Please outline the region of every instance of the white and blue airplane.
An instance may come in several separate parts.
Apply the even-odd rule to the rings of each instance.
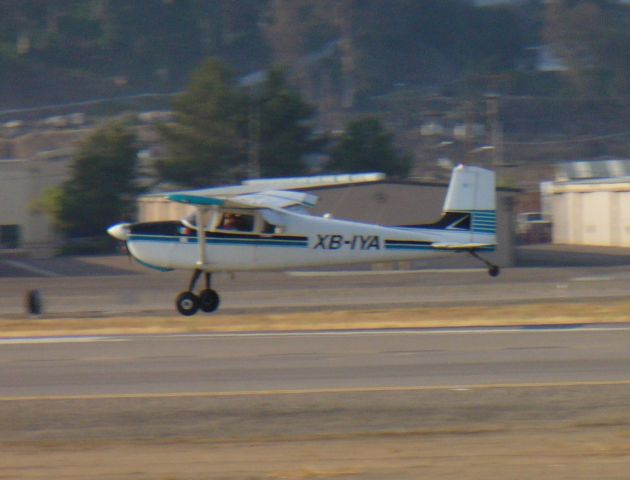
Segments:
[[[280,270],[292,268],[395,261],[407,261],[448,252],[467,252],[485,263],[491,276],[499,275],[499,267],[480,257],[478,252],[494,251],[496,242],[495,174],[491,171],[477,167],[460,165],[453,170],[441,218],[432,224],[418,225],[385,226],[310,215],[306,210],[317,203],[316,195],[299,190],[308,187],[375,181],[384,178],[379,174],[366,174],[257,180],[246,181],[237,186],[184,191],[163,194],[168,200],[195,206],[195,214],[178,221],[167,221],[117,224],[108,229],[109,235],[126,242],[129,253],[142,265],[165,271],[176,269],[193,270],[189,289],[179,294],[176,299],[177,310],[184,315],[193,315],[200,309],[205,312],[215,311],[219,305],[219,295],[211,287],[211,273],[260,270]],[[197,295],[195,288],[201,274],[205,274],[205,287]]]

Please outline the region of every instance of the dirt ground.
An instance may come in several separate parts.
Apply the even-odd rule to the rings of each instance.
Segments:
[[[564,387],[443,389],[432,391],[397,393],[282,395],[270,397],[126,399],[51,401],[9,401],[0,403],[0,479],[157,479],[161,480],[216,479],[447,479],[628,479],[630,470],[630,385],[601,385]]]
[[[42,447],[3,447],[2,479],[80,479],[162,479],[166,480],[203,479],[415,479],[421,478],[496,479],[627,479],[630,468],[630,439],[622,432],[611,429],[606,432],[592,431],[575,438],[573,431],[545,431],[541,430],[428,435],[418,434],[387,434],[365,438],[359,436],[337,439],[309,439],[223,443],[181,441],[161,444],[140,444],[136,443],[68,445],[64,444]]]

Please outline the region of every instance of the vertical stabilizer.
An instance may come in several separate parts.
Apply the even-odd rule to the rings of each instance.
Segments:
[[[494,172],[479,167],[459,165],[453,170],[441,217],[436,223],[420,225],[407,225],[407,227],[458,232],[460,241],[469,243],[492,244],[496,243],[496,207],[495,176]]]
[[[496,211],[495,196],[495,176],[494,172],[479,167],[459,165],[453,169],[448,191],[444,205],[443,212],[459,212],[492,211]]]
[[[440,223],[446,230],[465,230],[470,232],[470,242],[487,242],[494,243],[496,239],[496,210],[495,173],[489,170],[478,167],[459,165],[453,171],[443,209],[443,215]]]

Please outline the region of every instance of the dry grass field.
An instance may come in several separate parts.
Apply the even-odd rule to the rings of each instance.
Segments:
[[[594,302],[552,302],[499,305],[493,307],[481,306],[425,307],[389,309],[333,310],[325,312],[308,312],[249,314],[219,314],[184,317],[177,314],[161,315],[149,314],[89,316],[79,315],[63,315],[35,317],[14,316],[0,320],[0,337],[80,335],[144,334],[177,333],[272,331],[384,328],[431,328],[454,327],[538,325],[558,325],[604,323],[630,323],[630,300],[607,300]]]

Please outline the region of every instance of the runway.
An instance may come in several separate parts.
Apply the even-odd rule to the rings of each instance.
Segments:
[[[145,335],[107,335],[0,339],[0,444],[3,476],[22,479],[71,478],[275,479],[285,478],[370,479],[394,478],[523,479],[626,478],[630,465],[630,380],[630,325],[606,325],[605,308],[598,324],[557,328],[481,328]],[[269,273],[217,277],[216,286],[223,297],[222,310],[238,319],[241,313],[282,312],[321,314],[340,308],[356,312],[400,307],[470,305],[486,307],[541,303],[553,313],[553,303],[578,305],[587,298],[595,305],[624,299],[630,289],[628,266],[608,265],[543,266],[507,269],[494,280],[478,269],[401,273]],[[187,282],[187,274],[131,273],[118,275],[0,278],[0,309],[6,321],[30,322],[21,314],[24,290],[40,288],[48,315],[56,319],[68,315],[82,322],[123,312],[136,316],[162,315],[165,322],[185,322],[173,313],[172,298]]]
[[[2,473],[7,479],[94,478],[254,479],[287,478],[369,479],[395,478],[522,479],[624,478],[630,466],[630,415],[627,406],[630,393],[629,326],[555,330],[497,329],[319,332],[314,333],[135,336],[5,339],[0,345],[0,447],[3,452]]]
[[[505,269],[499,278],[490,278],[485,271],[475,268],[434,271],[392,272],[361,272],[357,275],[349,273],[343,276],[336,272],[300,272],[298,276],[281,273],[252,273],[231,275],[216,275],[213,285],[222,297],[219,313],[231,314],[306,311],[324,311],[332,309],[365,308],[402,308],[424,306],[489,305],[530,302],[581,301],[587,299],[626,299],[630,290],[630,273],[627,267],[578,267],[574,268],[521,268]],[[25,293],[33,288],[40,291],[44,304],[44,312],[49,315],[68,315],[93,316],[129,314],[177,315],[174,306],[174,297],[188,285],[189,275],[185,272],[147,273],[129,275],[46,278],[0,278],[0,313],[13,316],[23,314]]]
[[[405,391],[433,388],[474,388],[486,386],[570,385],[630,382],[630,326],[601,326],[582,329],[503,329],[316,332],[139,336],[5,340],[0,346],[0,397],[4,399],[19,398],[37,399],[137,396],[269,395],[295,392],[306,393],[378,391]]]

